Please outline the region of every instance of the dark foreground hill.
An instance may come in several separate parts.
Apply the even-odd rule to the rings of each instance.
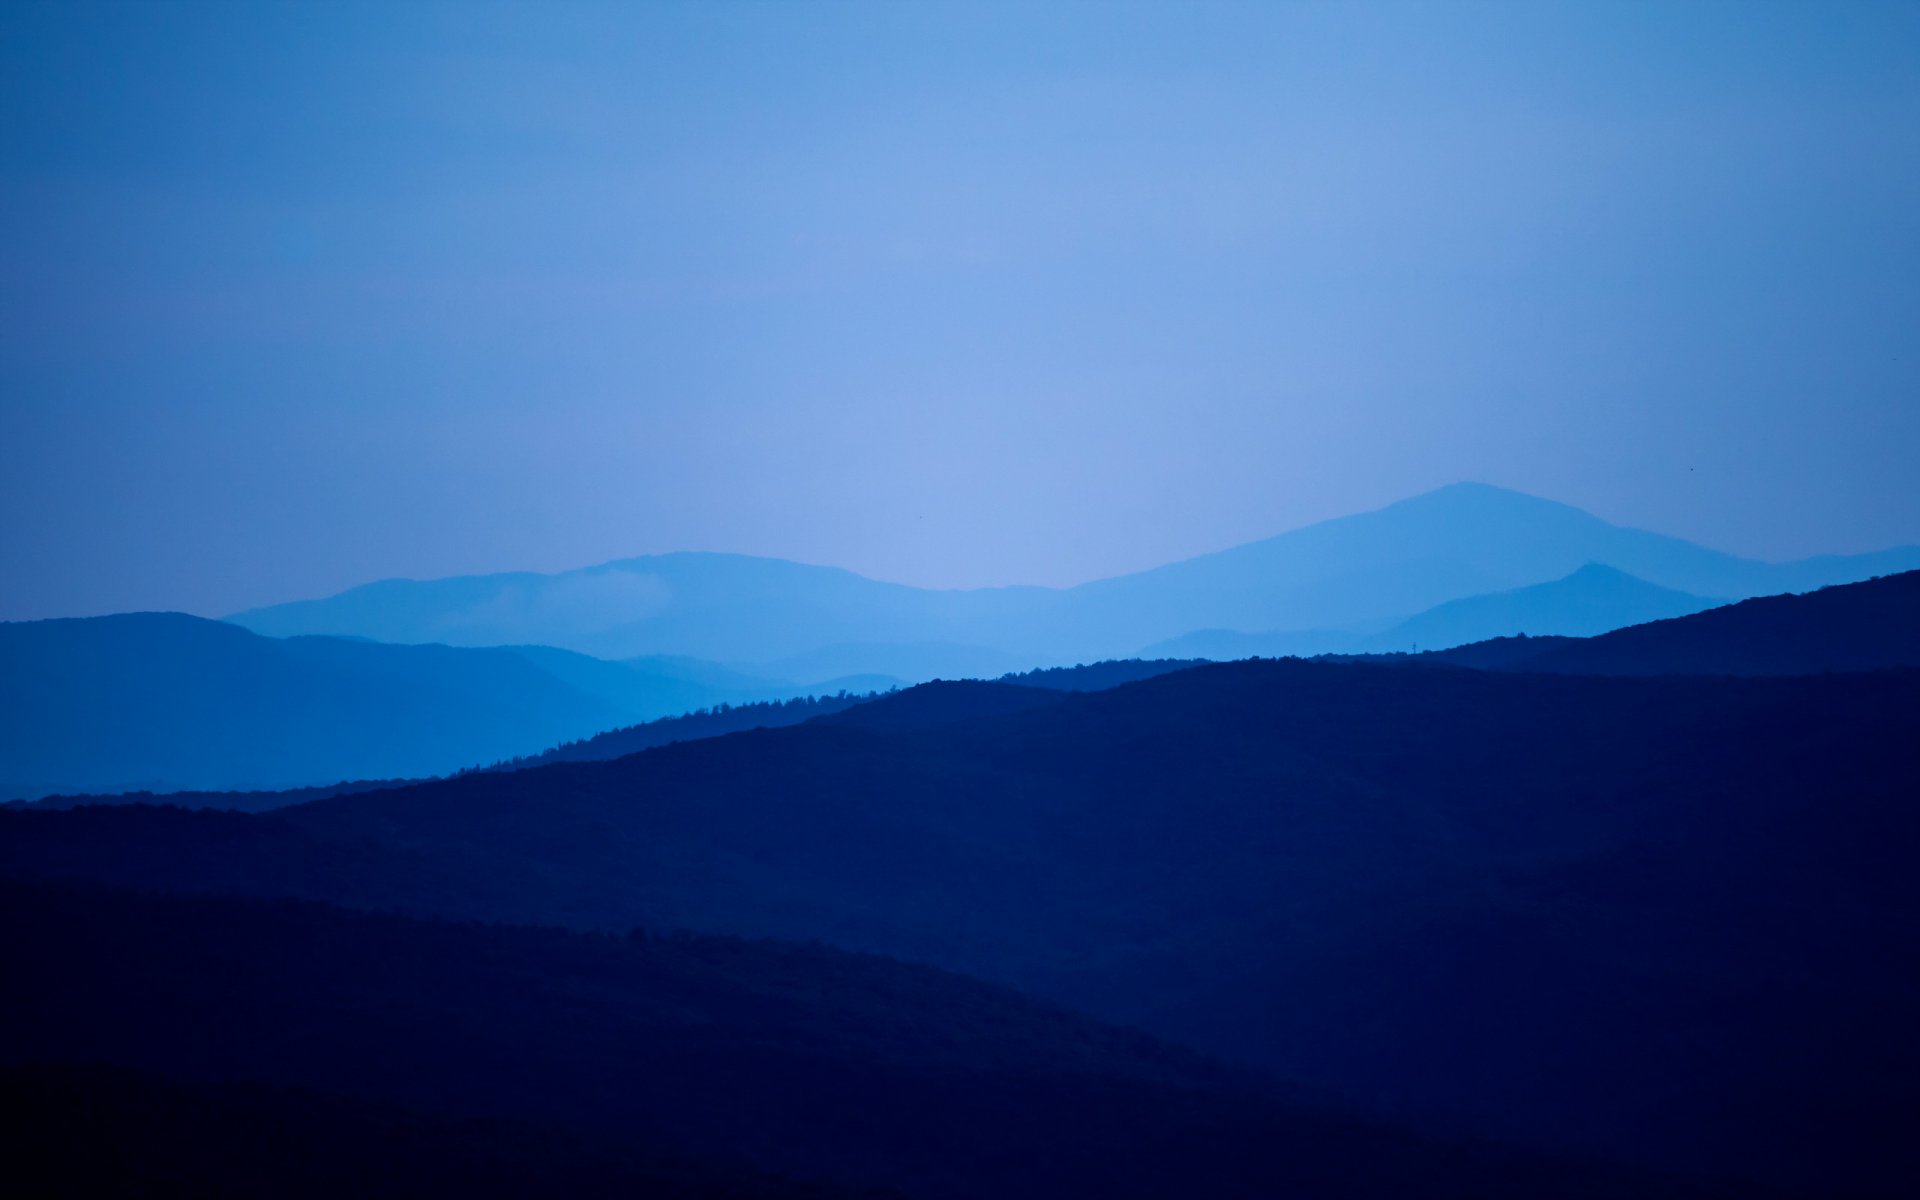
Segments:
[[[349,1106],[399,1105],[438,1117],[415,1136],[452,1145],[440,1173],[488,1160],[564,1183],[550,1138],[522,1136],[530,1161],[516,1165],[512,1140],[475,1148],[446,1119],[520,1123],[571,1130],[584,1146],[576,1167],[603,1194],[623,1176],[673,1176],[657,1163],[725,1162],[740,1173],[736,1191],[720,1193],[711,1169],[638,1194],[781,1195],[752,1172],[775,1172],[930,1197],[1168,1196],[1505,1197],[1685,1194],[1644,1176],[1482,1145],[1427,1142],[1361,1120],[1307,1110],[1262,1083],[1165,1044],[940,971],[814,947],[658,935],[588,936],[553,930],[438,924],[288,902],[152,897],[62,886],[0,887],[0,935],[9,949],[9,972],[0,987],[0,1058],[109,1063],[234,1095],[238,1084],[268,1084],[351,1098],[350,1104],[282,1094],[250,1117],[283,1142],[303,1135],[276,1122],[273,1105],[304,1104],[342,1136],[328,1151],[333,1172],[385,1151],[361,1128],[377,1117]],[[235,1116],[220,1110],[210,1131],[175,1109],[162,1118],[191,1144]],[[251,1142],[230,1151],[240,1163],[255,1163],[262,1147]],[[140,1106],[122,1087],[107,1102]],[[423,1169],[402,1145],[400,1168]],[[108,1142],[141,1133],[109,1126]]]
[[[329,800],[260,817],[135,809],[0,814],[0,870],[177,889],[300,895],[359,906],[614,930],[643,923],[824,941],[938,964],[1017,986],[1344,1094],[1382,1111],[1678,1167],[1790,1180],[1817,1191],[1901,1194],[1920,1172],[1902,1120],[1920,1106],[1920,1036],[1905,1015],[1920,1005],[1920,812],[1920,672],[1785,679],[1619,679],[1254,661],[1201,668],[999,714],[962,702],[941,723],[937,689],[877,702],[859,727],[831,721],[672,746],[614,762],[569,764]],[[898,729],[873,718],[891,703],[920,710]]]
[[[1652,621],[1592,637],[1508,636],[1417,654],[1327,656],[1330,660],[1470,667],[1478,669],[1599,675],[1699,675],[1776,676],[1920,666],[1920,570],[1805,593],[1762,597],[1665,620]]]
[[[1610,675],[1698,674],[1741,675],[1785,675],[1870,670],[1892,666],[1920,666],[1920,570],[1837,586],[1803,594],[1762,597],[1690,615],[1635,626],[1595,637],[1542,647],[1542,653],[1521,659],[1511,669]]]
[[[0,1098],[9,1116],[3,1133],[10,1186],[41,1200],[92,1200],[135,1196],[148,1200],[247,1200],[267,1196],[297,1200],[458,1196],[466,1200],[516,1200],[536,1196],[670,1200],[879,1200],[897,1193],[803,1183],[689,1158],[638,1138],[596,1137],[548,1124],[427,1113],[360,1098],[269,1082],[191,1082],[93,1063],[38,1063],[0,1068]]]

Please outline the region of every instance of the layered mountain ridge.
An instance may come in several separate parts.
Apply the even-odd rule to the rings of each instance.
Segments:
[[[556,575],[517,574],[374,583],[338,595],[235,614],[233,621],[267,634],[323,633],[467,645],[543,643],[610,658],[673,653],[724,662],[766,664],[826,655],[831,673],[883,673],[911,680],[929,677],[923,664],[938,658],[991,664],[979,673],[1133,655],[1149,646],[1201,630],[1313,632],[1326,640],[1295,653],[1366,650],[1354,641],[1451,601],[1561,580],[1590,564],[1608,566],[1653,586],[1694,596],[1731,599],[1817,587],[1920,566],[1920,547],[1772,565],[1713,551],[1671,537],[1615,526],[1568,506],[1481,484],[1457,484],[1388,506],[1142,572],[1063,589],[1028,587],[935,591],[870,580],[843,570],[731,555],[673,554],[624,560]]]

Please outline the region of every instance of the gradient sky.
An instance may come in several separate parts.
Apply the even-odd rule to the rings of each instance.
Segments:
[[[1234,544],[1464,478],[1499,483],[1738,552],[1775,558],[1920,540],[1920,4],[1310,4],[344,4],[305,4],[0,4],[0,618],[174,607],[211,615],[391,576],[570,567],[643,552],[717,548],[843,565],[877,577],[941,586],[1077,582]]]

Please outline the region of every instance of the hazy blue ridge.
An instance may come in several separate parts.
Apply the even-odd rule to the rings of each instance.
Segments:
[[[1720,605],[1721,601],[1654,585],[1611,567],[1590,563],[1561,580],[1508,591],[1447,602],[1365,640],[1368,649],[1442,649],[1504,635],[1588,637],[1628,626],[1694,613]]]
[[[1376,633],[1302,632],[1240,633],[1224,630],[1204,630],[1148,647],[1142,654],[1188,654],[1217,661],[1251,657],[1315,656],[1325,654],[1355,654],[1442,649],[1493,638],[1516,635],[1586,637],[1635,624],[1696,612],[1722,603],[1648,583],[1615,568],[1589,563],[1564,578],[1545,583],[1449,601]]]
[[[266,638],[232,625],[175,613],[0,624],[0,783],[13,795],[101,790],[288,787],[341,780],[436,775],[511,754],[528,752],[628,721],[627,710],[569,686],[513,651],[393,645],[326,637]]]
[[[873,581],[847,571],[737,555],[673,554],[629,559],[551,576],[526,573],[370,584],[330,597],[236,613],[235,622],[269,634],[322,633],[461,645],[542,644],[617,660],[645,655],[681,655],[745,666],[745,672],[810,682],[838,674],[875,673],[911,681],[964,672],[977,675],[1141,653],[1201,657],[1209,649],[1171,640],[1199,631],[1314,630],[1256,652],[1314,653],[1357,648],[1334,635],[1375,634],[1448,602],[1564,580],[1589,564],[1608,567],[1671,593],[1732,599],[1846,582],[1920,564],[1920,547],[1775,565],[1733,556],[1658,534],[1615,526],[1568,506],[1485,485],[1459,483],[1388,506],[1138,573],[1061,589],[1026,587],[941,591]]]

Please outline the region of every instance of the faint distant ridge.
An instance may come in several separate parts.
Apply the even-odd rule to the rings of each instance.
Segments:
[[[282,788],[353,779],[403,778],[442,774],[510,753],[535,750],[631,719],[626,710],[567,684],[511,650],[391,645],[331,637],[265,638],[236,626],[176,613],[144,613],[0,625],[0,798],[101,791]]]
[[[1447,602],[1370,639],[1368,645],[1383,649],[1440,649],[1507,635],[1590,637],[1626,626],[1690,614],[1714,607],[1724,602],[1658,586],[1610,566],[1590,562],[1564,578],[1547,583]]]
[[[1512,669],[1597,675],[1790,675],[1920,666],[1920,570],[1805,593],[1757,598],[1687,616],[1630,627],[1589,639],[1545,645],[1538,654],[1521,658]]]
[[[1178,640],[1209,629],[1234,639],[1279,630],[1291,639],[1280,653],[1344,652],[1437,606],[1565,580],[1593,563],[1673,594],[1733,599],[1812,588],[1920,567],[1920,547],[1778,564],[1740,558],[1660,534],[1617,526],[1563,504],[1484,484],[1464,483],[1229,549],[1068,589],[1024,587],[937,591],[867,579],[844,570],[736,555],[692,553],[633,558],[553,575],[520,573],[423,581],[388,580],[324,598],[242,612],[233,621],[269,634],[324,633],[460,645],[545,644],[612,659],[678,654],[729,664],[792,664],[792,681],[807,685],[829,674],[882,674],[913,682],[947,674],[955,662],[1042,665],[1113,658],[1214,656]],[[1275,653],[1275,645],[1240,648],[1240,653]],[[1472,637],[1516,631],[1474,627]]]
[[[1438,650],[1515,635],[1584,637],[1635,624],[1697,612],[1725,602],[1651,584],[1616,568],[1589,562],[1565,577],[1545,583],[1466,597],[1437,605],[1380,633],[1362,634],[1328,631],[1245,633],[1226,630],[1203,630],[1146,648],[1148,653],[1190,654],[1204,660],[1228,661],[1240,658],[1370,654]]]

